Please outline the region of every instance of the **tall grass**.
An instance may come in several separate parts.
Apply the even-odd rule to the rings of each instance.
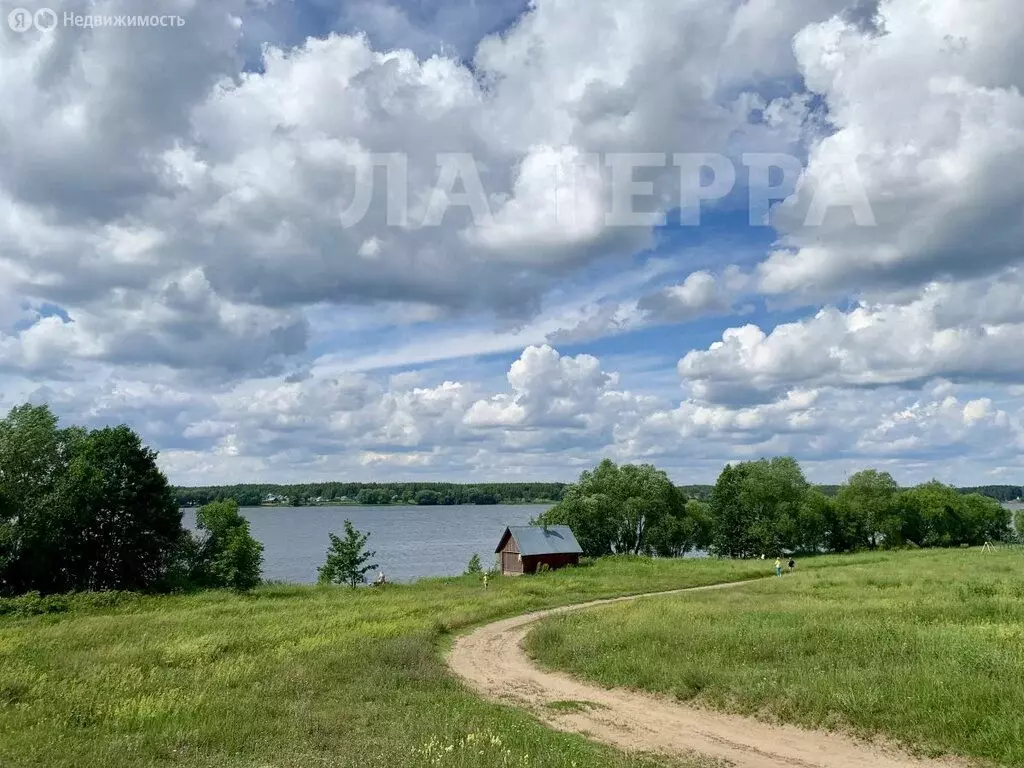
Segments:
[[[537,577],[491,580],[486,592],[476,578],[425,581],[415,585],[353,590],[336,587],[265,586],[248,597],[218,592],[172,597],[137,597],[108,601],[73,598],[44,606],[12,603],[0,621],[0,766],[15,768],[110,768],[148,766],[188,766],[192,768],[315,768],[319,766],[455,767],[524,766],[639,768],[662,763],[605,749],[576,736],[551,732],[520,711],[484,703],[448,674],[438,651],[448,635],[476,623],[541,607],[611,595],[697,585],[764,575],[766,564],[710,561],[655,561],[625,558]]]
[[[702,593],[613,606],[546,620],[528,638],[528,650],[543,662],[609,684],[666,693],[701,706],[758,715],[766,719],[884,736],[931,753],[952,753],[1024,767],[1024,555],[1019,551],[958,550],[869,556],[847,561],[852,567],[805,569],[728,592]]]

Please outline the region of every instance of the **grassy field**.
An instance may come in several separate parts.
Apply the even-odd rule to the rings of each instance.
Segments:
[[[481,702],[448,674],[439,651],[453,632],[488,620],[537,608],[604,596],[704,584],[763,575],[767,564],[688,560],[658,562],[624,559],[529,578],[492,580],[486,593],[477,579],[466,578],[373,589],[266,587],[249,596],[216,593],[134,600],[122,605],[28,618],[0,617],[0,767],[103,768],[158,766],[275,768],[441,766],[487,768],[491,766],[640,767],[657,763],[597,747],[579,737],[551,732],[520,711]]]
[[[842,561],[852,567],[828,568],[831,559],[815,559],[816,567],[725,592],[661,598],[613,606],[546,620],[528,637],[528,651],[542,662],[604,683],[666,693],[702,706],[756,715],[771,720],[882,735],[931,754],[948,753],[993,760],[1005,765],[1024,766],[1024,550],[1004,549],[993,553],[965,550],[869,555]]]

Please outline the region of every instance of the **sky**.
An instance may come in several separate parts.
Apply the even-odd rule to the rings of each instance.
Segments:
[[[172,483],[185,485],[336,480],[569,481],[602,458],[659,465],[678,483],[712,483],[726,463],[776,455],[795,455],[812,482],[837,483],[866,466],[888,471],[902,484],[938,479],[959,485],[1024,483],[1024,96],[1024,19],[1015,0],[449,0],[48,0],[60,21],[53,29],[15,28],[14,11],[44,8],[33,0],[3,1],[0,33],[0,259],[0,407],[46,402],[67,424],[130,424],[154,450]],[[171,20],[149,26],[110,22],[142,14]]]

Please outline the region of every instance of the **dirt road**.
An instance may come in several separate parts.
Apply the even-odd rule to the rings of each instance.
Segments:
[[[916,768],[963,765],[962,761],[938,761],[917,759],[877,744],[860,743],[842,735],[763,723],[753,719],[691,708],[666,698],[618,689],[609,689],[538,668],[523,651],[522,642],[534,622],[556,614],[633,599],[740,586],[743,582],[596,601],[532,613],[489,624],[457,639],[448,657],[448,666],[472,688],[489,699],[524,707],[555,729],[579,733],[624,750],[687,756],[697,753],[746,768],[790,768],[794,766],[840,768]]]

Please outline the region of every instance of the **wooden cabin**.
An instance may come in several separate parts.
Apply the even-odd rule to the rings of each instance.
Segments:
[[[569,526],[512,526],[506,528],[495,551],[500,557],[502,575],[517,575],[535,573],[540,565],[546,565],[552,569],[578,564],[582,550]]]

